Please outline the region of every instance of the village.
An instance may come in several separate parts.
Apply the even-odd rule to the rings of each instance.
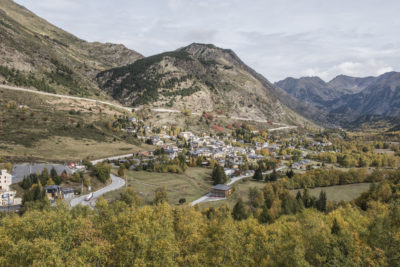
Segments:
[[[309,159],[309,155],[327,151],[333,151],[332,143],[322,138],[315,139],[313,134],[299,134],[296,129],[289,129],[276,132],[265,130],[254,131],[244,123],[240,125],[235,125],[231,132],[218,132],[197,134],[168,125],[154,126],[148,125],[134,117],[117,119],[113,122],[113,126],[119,126],[120,130],[135,136],[139,140],[150,145],[155,149],[92,161],[93,165],[105,161],[112,164],[115,169],[121,166],[129,170],[150,170],[155,164],[169,166],[184,160],[184,165],[208,168],[218,165],[222,167],[228,180],[225,184],[217,184],[210,188],[210,192],[204,202],[227,197],[232,193],[232,184],[240,180],[253,177],[259,162],[264,162],[268,165],[263,175],[276,171],[281,174],[289,170],[303,171],[320,167],[322,163]],[[81,161],[69,161],[65,165],[57,164],[19,164],[13,167],[12,177],[3,170],[8,186],[19,182],[32,173],[40,173],[45,169],[49,170],[55,167],[55,171],[59,176],[64,172],[70,176],[75,172],[87,172],[86,167]],[[46,195],[53,204],[56,199],[63,199],[69,203],[75,198],[79,197],[84,191],[79,192],[69,187],[64,188],[56,184],[52,184],[45,187]],[[21,205],[21,198],[16,198],[16,193],[4,185],[1,189],[2,206]],[[168,169],[160,172],[179,172],[179,170]],[[92,192],[90,186],[85,192]],[[83,199],[79,204],[87,204]]]

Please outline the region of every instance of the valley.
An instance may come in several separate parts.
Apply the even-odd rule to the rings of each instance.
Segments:
[[[92,31],[90,40],[122,40],[132,47],[142,47],[148,42],[163,49],[138,51],[121,44],[86,41],[54,25],[12,0],[0,0],[0,239],[0,266],[399,266],[400,244],[400,72],[382,67],[372,59],[364,66],[358,63],[334,64],[335,53],[318,58],[308,52],[328,39],[314,40],[315,31],[285,33],[274,24],[273,15],[294,12],[286,6],[283,11],[270,6],[261,15],[268,18],[268,25],[253,24],[251,28],[233,26],[233,20],[228,23],[231,30],[216,29],[229,17],[229,2],[217,3],[169,1],[165,10],[159,10],[165,3],[139,3],[127,1],[111,4],[98,0],[82,18],[82,7],[89,3],[69,1],[37,4],[36,8],[59,18],[72,9],[80,28]],[[196,3],[196,11],[207,10],[199,29],[186,32],[168,14],[195,16],[189,12]],[[299,73],[318,74],[322,77],[289,77],[273,83],[258,71],[273,79],[280,68],[291,70],[296,64],[302,66]],[[356,77],[335,73],[339,70],[352,71],[380,67],[375,76]],[[113,32],[98,28],[97,12],[105,8]],[[208,32],[206,22],[221,5],[228,10]],[[294,4],[296,12],[291,15],[291,27],[303,31],[300,20],[307,21]],[[200,43],[198,39],[231,44],[235,51],[208,43]],[[163,39],[143,39],[156,29],[165,33]],[[378,35],[360,35],[355,27],[350,33],[360,39]],[[111,11],[127,4],[137,5],[130,10]],[[244,52],[253,49],[261,54],[255,59]],[[176,33],[176,41],[168,43],[171,29]],[[273,25],[273,34],[257,32]],[[290,43],[303,54],[294,57]],[[329,63],[333,66],[325,72],[319,67]],[[192,20],[186,17],[184,26],[190,29]],[[362,59],[368,50],[352,48],[351,52],[364,51]],[[155,10],[161,12],[154,17],[147,16]],[[253,3],[250,8],[257,8],[262,3]],[[312,23],[320,27],[320,17]],[[179,6],[189,7],[183,13]],[[272,49],[279,42],[276,54]],[[231,34],[236,41],[228,42]],[[121,31],[128,24],[129,31]]]

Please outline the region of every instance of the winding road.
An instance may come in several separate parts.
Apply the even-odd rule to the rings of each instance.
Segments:
[[[11,90],[31,93],[55,97],[62,98],[72,99],[77,100],[82,100],[95,103],[102,104],[121,109],[131,112],[134,108],[127,107],[117,104],[109,102],[87,98],[67,95],[63,95],[51,93],[24,88],[5,85],[0,85],[0,88]],[[87,205],[95,203],[96,199],[102,195],[106,193],[120,188],[125,185],[125,180],[112,174],[111,175],[111,184],[95,192],[93,198],[88,202],[84,199],[89,195],[84,195],[77,198],[72,199],[70,202],[71,207],[75,206],[79,204]],[[208,194],[192,202],[191,205],[192,206],[201,202],[221,200],[221,199],[212,198]],[[112,160],[130,157],[133,154],[128,154],[126,155],[116,156],[92,161],[93,164],[96,164],[105,160]],[[270,129],[267,131],[275,131],[289,129],[294,129],[298,126],[292,126],[280,123],[272,123],[278,125],[284,125],[281,127]],[[150,109],[155,112],[181,113],[181,111],[177,110],[161,108],[154,108]],[[268,123],[268,120],[256,120],[248,118],[236,117],[230,117],[235,120],[252,121],[264,123]],[[242,179],[246,178],[251,176],[242,176],[231,179],[228,185],[230,185]],[[218,117],[226,117],[221,115],[215,115]],[[197,115],[202,115],[199,113],[191,113]]]
[[[110,174],[112,183],[106,186],[107,187],[102,188],[97,191],[93,192],[93,196],[91,200],[89,201],[85,201],[86,197],[90,194],[85,195],[75,198],[70,201],[70,206],[73,207],[80,204],[85,205],[89,205],[93,207],[97,199],[101,196],[108,192],[119,189],[125,185],[125,180],[119,177],[112,174]]]

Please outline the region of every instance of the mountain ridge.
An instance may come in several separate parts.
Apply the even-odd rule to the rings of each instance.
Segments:
[[[170,52],[166,52],[139,60],[127,66],[107,70],[98,74],[97,78],[99,86],[125,104],[136,106],[150,104],[156,107],[172,107],[176,109],[189,109],[193,112],[220,112],[234,116],[247,116],[255,119],[266,118],[275,121],[295,121],[299,116],[279,100],[275,91],[276,87],[266,79],[249,67],[231,49],[223,49],[210,44],[193,43],[189,45]]]
[[[337,122],[341,125],[348,125],[353,121],[357,122],[363,118],[369,118],[369,116],[385,116],[392,117],[400,115],[400,101],[396,100],[400,98],[400,72],[388,72],[376,77],[369,76],[361,78],[342,75],[337,76],[330,81],[321,83],[320,86],[306,88],[313,93],[306,97],[302,97],[301,93],[303,89],[301,82],[310,78],[303,77],[298,79],[291,78],[287,78],[275,84],[296,98],[322,110],[325,114],[325,119],[321,120],[325,123]],[[337,96],[327,100],[322,101],[318,98],[326,87],[336,91]]]
[[[0,45],[0,64],[3,68],[0,74],[0,81],[8,82],[9,84],[31,86],[40,82],[44,84],[42,89],[50,89],[56,92],[63,93],[95,96],[102,93],[93,79],[97,73],[102,70],[131,63],[143,56],[135,51],[131,50],[120,44],[103,44],[96,42],[89,43],[53,25],[22,6],[10,0],[0,0],[0,37],[2,41]]]

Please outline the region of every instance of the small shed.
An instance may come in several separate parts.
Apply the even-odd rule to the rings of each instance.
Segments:
[[[231,193],[232,195],[233,190],[231,186],[223,184],[217,184],[211,188],[211,196],[214,197],[228,197]]]
[[[72,188],[64,188],[61,190],[62,192],[63,199],[72,199],[74,196],[74,189]]]

